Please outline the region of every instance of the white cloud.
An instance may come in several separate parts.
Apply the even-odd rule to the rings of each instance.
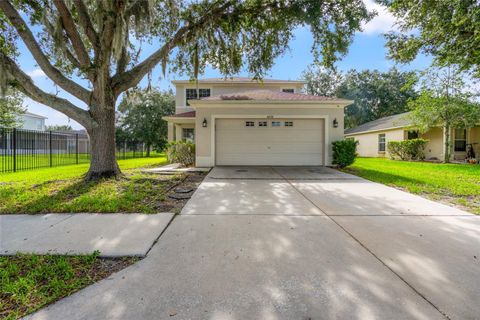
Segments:
[[[376,10],[377,14],[372,20],[367,23],[362,25],[363,33],[369,35],[379,33],[385,33],[391,31],[396,31],[399,29],[395,26],[396,18],[390,13],[389,13],[385,6],[379,4],[374,2],[374,0],[364,0],[365,5],[369,11]]]
[[[32,78],[44,77],[47,75],[39,68],[37,68],[31,71],[27,72],[28,73],[26,74]]]

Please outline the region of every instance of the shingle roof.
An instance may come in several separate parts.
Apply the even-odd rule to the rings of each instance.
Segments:
[[[192,118],[196,116],[196,112],[194,111],[190,111],[188,112],[187,112],[176,114],[168,117],[177,118]]]
[[[345,133],[347,135],[371,131],[379,131],[399,127],[407,127],[411,125],[411,121],[408,116],[410,112],[399,114],[382,118],[369,122],[363,124],[359,126],[346,130]]]
[[[216,78],[208,78],[198,79],[198,83],[286,83],[299,84],[303,84],[306,82],[302,80],[288,80],[274,79],[270,79],[266,78],[261,80],[254,80],[248,77],[227,77],[225,78],[220,77]],[[194,80],[174,80],[173,83],[188,83],[195,82]]]
[[[229,94],[225,94],[212,96],[199,99],[205,101],[256,101],[254,100],[261,101],[339,101],[340,99],[333,97],[316,96],[298,93],[292,93],[269,90],[252,90],[248,91],[240,92]]]

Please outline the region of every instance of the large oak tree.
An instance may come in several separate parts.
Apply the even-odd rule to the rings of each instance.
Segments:
[[[115,157],[115,107],[117,99],[123,92],[135,86],[158,64],[175,72],[185,72],[193,78],[208,64],[216,68],[224,75],[236,74],[243,69],[259,79],[273,65],[274,59],[286,51],[297,27],[304,26],[311,30],[314,41],[312,53],[328,67],[346,52],[354,34],[370,16],[361,0],[202,0],[195,1],[151,0],[0,0],[0,27],[2,31],[0,38],[0,88],[12,85],[34,100],[61,112],[83,125],[90,135],[92,148],[91,162],[87,179],[114,176],[120,172]],[[71,101],[40,89],[16,62],[18,38],[22,40],[41,69],[59,88],[83,102],[85,106],[74,105]],[[147,41],[157,46],[157,50],[143,60],[139,62],[140,43]]]
[[[433,56],[437,65],[445,67],[452,64],[458,65],[462,71],[472,71],[476,77],[480,78],[480,39],[479,35],[480,25],[480,6],[478,1],[474,0],[376,0],[386,6],[391,13],[397,18],[397,26],[400,32],[391,32],[386,35],[389,52],[389,57],[404,63],[411,62],[420,53]]]

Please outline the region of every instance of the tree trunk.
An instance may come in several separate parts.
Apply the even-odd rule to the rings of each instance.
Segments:
[[[89,132],[91,143],[91,158],[89,171],[86,176],[86,180],[97,180],[103,178],[109,178],[118,176],[121,172],[116,160],[115,127],[115,116],[114,101],[108,108],[99,108],[92,112],[92,116],[98,125],[88,131]]]
[[[446,125],[444,129],[444,161],[445,163],[449,163],[450,162],[451,154],[451,145],[450,141],[451,137],[450,132],[450,126]]]
[[[146,147],[146,157],[150,157],[150,154],[151,148],[150,144],[147,144]]]

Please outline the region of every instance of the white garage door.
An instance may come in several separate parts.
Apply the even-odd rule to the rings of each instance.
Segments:
[[[216,119],[215,140],[216,165],[277,165],[281,166],[310,165],[323,165],[324,155],[324,119]]]

